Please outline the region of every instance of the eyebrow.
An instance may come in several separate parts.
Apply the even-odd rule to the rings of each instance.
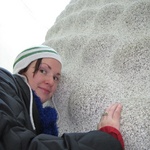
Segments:
[[[59,73],[56,74],[59,76],[61,76],[61,74]]]

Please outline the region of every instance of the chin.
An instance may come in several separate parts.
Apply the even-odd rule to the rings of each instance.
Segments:
[[[41,99],[41,102],[44,103],[50,99],[51,98],[44,98],[46,99]]]

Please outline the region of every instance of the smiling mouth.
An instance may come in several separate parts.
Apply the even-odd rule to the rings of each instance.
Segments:
[[[50,92],[51,91],[45,88],[40,87],[40,88],[44,93],[49,94]]]

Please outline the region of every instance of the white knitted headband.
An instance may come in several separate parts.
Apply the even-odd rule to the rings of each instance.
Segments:
[[[40,58],[53,58],[57,60],[62,64],[60,55],[53,49],[49,47],[44,45],[39,45],[41,46],[37,46],[29,48],[21,52],[16,58],[13,65],[13,72],[14,74],[19,73],[19,71],[27,67],[31,62]]]

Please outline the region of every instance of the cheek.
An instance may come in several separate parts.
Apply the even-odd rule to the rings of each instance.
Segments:
[[[57,90],[57,86],[59,86],[57,84],[53,86],[53,93]]]
[[[34,76],[35,77],[31,77],[29,81],[29,84],[33,90],[37,90],[36,89],[38,86],[40,82],[39,78],[37,78]]]

